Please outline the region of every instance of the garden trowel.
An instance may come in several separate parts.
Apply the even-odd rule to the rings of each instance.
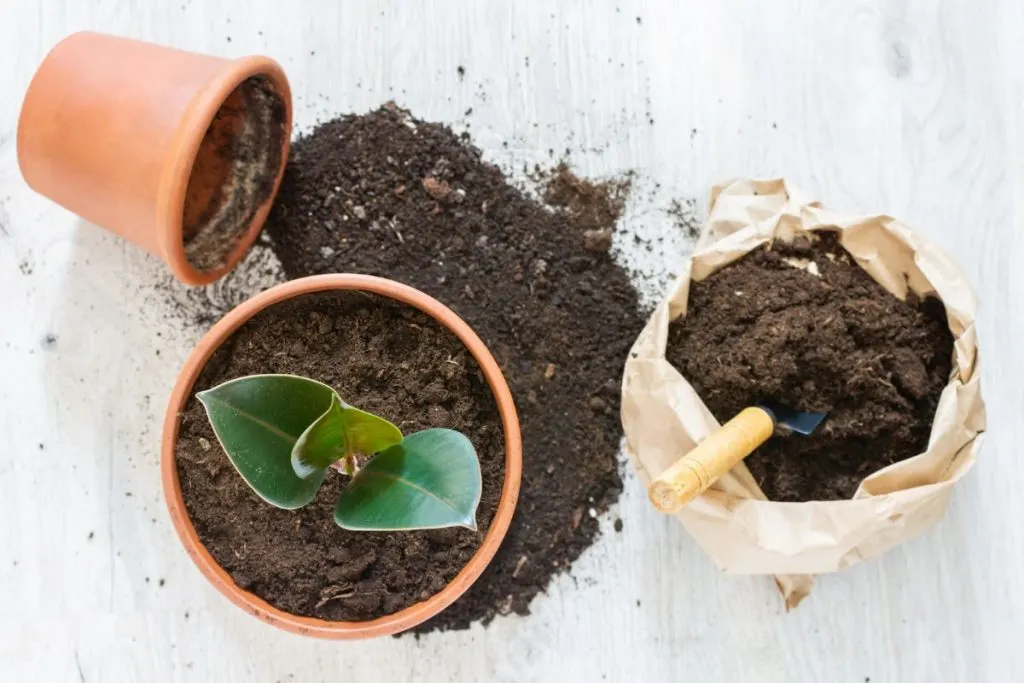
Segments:
[[[755,407],[746,408],[705,439],[651,482],[648,491],[650,500],[658,511],[670,514],[675,513],[707,490],[714,482],[772,436],[776,424],[803,435],[811,434],[822,422],[827,413],[797,411],[773,402],[767,402]]]

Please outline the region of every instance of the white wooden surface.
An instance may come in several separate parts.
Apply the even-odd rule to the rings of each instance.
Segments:
[[[1024,10],[1016,0],[932,3],[925,0],[735,2],[591,0],[374,2],[243,0],[6,0],[0,9],[0,86],[0,546],[0,681],[620,681],[1021,681],[1024,673],[1024,503],[1020,494],[1022,417],[1020,341],[1024,338],[1024,168],[1021,72]],[[769,578],[721,576],[679,527],[649,510],[633,478],[618,510],[626,529],[605,536],[533,606],[533,616],[498,619],[486,629],[358,644],[314,642],[273,630],[229,605],[205,582],[180,549],[164,509],[158,479],[159,422],[178,366],[202,331],[175,316],[169,302],[198,294],[160,288],[168,277],[159,264],[29,192],[16,172],[14,136],[19,104],[32,72],[47,50],[66,34],[86,27],[227,55],[261,52],[280,59],[293,82],[299,128],[339,112],[364,111],[394,97],[422,117],[467,126],[491,159],[509,167],[570,147],[576,164],[589,175],[636,168],[642,178],[617,243],[650,297],[658,293],[689,247],[662,211],[671,197],[705,196],[709,183],[731,175],[786,175],[837,208],[895,213],[959,257],[983,299],[981,329],[990,429],[977,469],[956,491],[947,517],[930,533],[866,565],[820,579],[812,596],[795,612],[786,614]],[[250,282],[207,294],[221,303],[266,283]],[[628,233],[669,238],[649,254]]]

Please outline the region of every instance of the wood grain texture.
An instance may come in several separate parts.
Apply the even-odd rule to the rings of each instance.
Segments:
[[[1024,681],[1024,499],[1019,491],[1024,407],[1019,342],[1024,336],[1024,164],[1021,66],[1024,10],[1016,0],[932,3],[921,0],[739,2],[588,0],[369,2],[343,1],[199,0],[11,0],[0,7],[0,35],[7,50],[0,78],[6,97],[0,107],[0,460],[0,679],[16,681],[620,681]],[[205,297],[224,310],[274,279],[272,255],[256,253],[272,273],[195,292],[171,285],[161,264],[31,193],[17,173],[14,144],[18,105],[44,52],[66,34],[85,27],[225,55],[267,53],[282,62],[294,85],[298,128],[341,112],[368,110],[393,97],[420,116],[469,130],[488,158],[508,168],[551,161],[569,147],[574,163],[587,175],[637,170],[637,187],[615,243],[619,257],[633,269],[649,304],[657,297],[692,246],[664,212],[672,198],[704,197],[710,184],[729,176],[786,176],[840,210],[888,211],[957,255],[984,303],[979,326],[990,427],[977,469],[956,489],[948,515],[933,531],[867,564],[820,579],[808,601],[786,614],[769,578],[722,576],[676,523],[650,509],[640,484],[629,475],[621,505],[601,522],[609,532],[534,604],[532,617],[500,618],[485,629],[357,644],[313,642],[273,630],[231,606],[209,587],[179,548],[162,503],[158,473],[159,422],[177,369],[203,328],[178,313],[172,303]],[[622,534],[610,530],[616,515],[625,521]]]

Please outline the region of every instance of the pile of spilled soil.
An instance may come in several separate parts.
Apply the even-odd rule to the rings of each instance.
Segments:
[[[829,412],[825,421],[812,436],[778,433],[744,461],[768,498],[777,501],[850,499],[863,478],[893,463],[912,457],[925,449],[941,391],[948,382],[952,363],[953,342],[942,303],[935,298],[899,300],[865,273],[839,243],[835,235],[826,233],[813,242],[801,237],[790,244],[779,242],[763,247],[691,286],[687,316],[671,323],[666,358],[684,375],[717,419],[723,423],[743,408],[771,398],[798,410]]]
[[[476,446],[481,465],[483,488],[477,515],[479,531],[457,528],[404,533],[352,532],[335,526],[333,506],[350,479],[332,471],[312,503],[292,512],[271,507],[249,488],[221,449],[200,403],[192,397],[183,412],[176,457],[185,505],[202,542],[235,582],[278,608],[294,614],[332,620],[366,620],[392,613],[437,593],[464,567],[481,543],[497,508],[504,477],[504,439],[494,398],[475,360],[453,334],[419,311],[384,298],[361,293],[321,293],[286,301],[258,314],[230,337],[211,359],[197,381],[195,391],[203,391],[229,379],[253,374],[282,373],[311,377],[332,386],[349,403],[388,418],[407,434],[434,426],[462,430]]]
[[[497,167],[482,160],[480,151],[442,125],[415,120],[409,113],[389,105],[369,114],[346,116],[323,124],[294,144],[286,174],[267,227],[288,277],[333,272],[356,272],[380,275],[415,286],[452,307],[488,343],[513,391],[523,428],[523,487],[510,531],[492,564],[465,596],[419,630],[466,628],[471,622],[510,612],[527,614],[530,601],[593,542],[598,531],[597,515],[617,499],[622,487],[616,460],[621,436],[618,389],[624,357],[643,324],[632,285],[608,253],[609,242],[586,237],[588,231],[612,230],[626,189],[617,184],[597,185],[571,182],[567,168],[553,175],[561,184],[555,210],[533,200],[508,182]]]

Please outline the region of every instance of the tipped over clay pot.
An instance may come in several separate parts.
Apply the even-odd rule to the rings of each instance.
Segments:
[[[438,301],[416,289],[387,279],[364,275],[330,274],[301,278],[275,286],[255,296],[234,309],[212,327],[199,342],[187,360],[176,381],[165,416],[161,449],[162,486],[174,528],[188,555],[214,587],[239,607],[276,627],[299,634],[330,639],[363,639],[395,634],[417,626],[452,604],[475,582],[493,558],[508,530],[519,494],[522,466],[522,448],[519,422],[511,392],[498,364],[484,343],[458,315]],[[188,510],[179,471],[177,448],[188,403],[204,370],[221,347],[232,342],[232,336],[254,317],[270,308],[296,298],[317,294],[343,291],[360,292],[387,298],[418,310],[452,333],[475,360],[493,397],[503,436],[504,476],[496,509],[485,534],[469,560],[453,578],[437,592],[398,611],[365,621],[334,621],[289,613],[272,605],[249,590],[242,588],[218,562],[200,538]]]
[[[30,187],[84,218],[118,234],[164,260],[178,279],[193,286],[211,283],[227,273],[248,251],[265,221],[285,167],[291,131],[291,93],[281,66],[267,57],[254,56],[233,60],[197,54],[118,37],[85,32],[64,38],[47,56],[30,83],[19,118],[17,141],[19,167]]]

